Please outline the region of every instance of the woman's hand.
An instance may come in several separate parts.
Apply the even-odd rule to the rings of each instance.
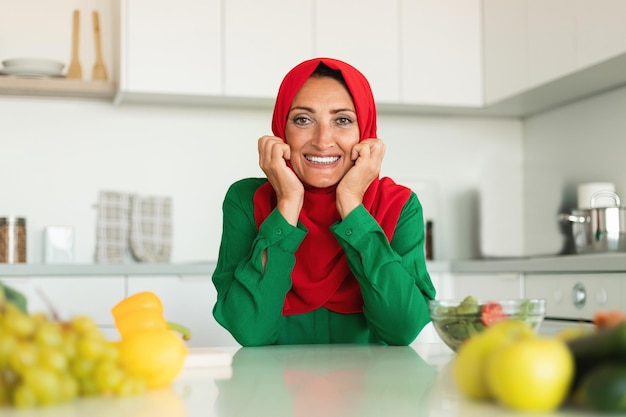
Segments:
[[[351,154],[351,159],[355,161],[354,165],[341,180],[337,188],[336,195],[337,208],[340,215],[343,219],[362,202],[364,194],[373,180],[379,176],[386,147],[380,139],[370,138],[360,142],[353,147]]]
[[[275,191],[277,198],[277,207],[285,219],[291,224],[296,226],[298,221],[300,211],[303,205],[304,197],[304,187],[302,183],[287,163],[291,156],[291,151],[289,146],[280,138],[273,136],[263,136],[258,140],[259,164]]]

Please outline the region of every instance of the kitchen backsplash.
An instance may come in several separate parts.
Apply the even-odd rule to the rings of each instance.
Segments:
[[[99,190],[110,189],[170,196],[176,203],[173,214],[172,262],[185,262],[216,259],[221,231],[221,202],[228,185],[240,177],[261,175],[256,154],[256,138],[269,133],[270,109],[183,108],[155,106],[114,106],[109,103],[1,97],[3,176],[14,180],[5,182],[0,203],[0,215],[20,215],[28,219],[28,262],[41,262],[43,255],[44,227],[55,225],[74,227],[76,262],[93,262],[96,237],[96,204]],[[522,196],[522,214],[509,217],[513,228],[523,224],[523,255],[551,255],[559,253],[564,243],[564,236],[557,220],[557,213],[576,207],[576,186],[582,182],[601,181],[614,182],[618,195],[626,195],[626,169],[623,160],[626,153],[626,119],[622,117],[626,104],[626,88],[621,88],[538,115],[525,120],[490,118],[408,116],[384,114],[379,117],[379,135],[388,145],[382,172],[417,189],[428,184],[424,196],[424,214],[435,218],[434,251],[436,260],[466,259],[480,257],[480,188],[500,170],[512,186],[503,190],[500,213],[513,213],[509,203]],[[518,162],[521,153],[523,175],[510,171]],[[494,158],[502,158],[493,166]]]
[[[613,182],[618,195],[626,197],[626,117],[626,88],[621,88],[585,99],[530,118],[525,121],[523,146],[524,162],[524,213],[525,253],[539,255],[559,253],[564,248],[565,236],[557,219],[557,214],[577,207],[577,188],[579,184],[591,182]]]
[[[171,262],[188,262],[216,259],[221,235],[221,203],[228,186],[241,177],[263,175],[258,167],[257,138],[270,132],[271,109],[230,109],[181,107],[115,105],[100,102],[0,97],[0,112],[3,116],[1,140],[3,160],[2,170],[5,180],[0,201],[0,212],[28,218],[28,260],[36,263],[42,261],[44,230],[46,226],[70,226],[74,228],[75,258],[78,263],[93,262],[96,237],[96,205],[99,190],[121,190],[131,193],[170,196],[174,202]],[[515,119],[448,117],[424,117],[384,114],[379,117],[379,136],[388,145],[382,174],[412,183],[426,182],[435,185],[438,201],[426,196],[424,211],[437,216],[434,232],[435,260],[476,258],[478,254],[478,190],[484,165],[495,155],[506,161],[518,159],[522,131],[521,122]],[[514,195],[522,190],[509,189]]]

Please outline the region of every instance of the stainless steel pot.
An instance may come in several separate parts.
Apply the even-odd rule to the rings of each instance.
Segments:
[[[616,193],[609,191],[600,191],[593,194],[591,200],[591,208],[587,209],[576,209],[572,210],[571,214],[561,214],[560,216],[562,221],[567,221],[572,223],[572,235],[577,253],[626,252],[626,207],[621,206],[620,199]],[[601,197],[612,197],[615,201],[615,205],[611,207],[595,207],[595,203]]]

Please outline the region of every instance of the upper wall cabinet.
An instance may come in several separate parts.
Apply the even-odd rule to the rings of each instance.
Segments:
[[[584,68],[626,52],[626,0],[574,0],[574,9],[577,52],[577,67]]]
[[[120,7],[120,93],[141,93],[187,95],[221,95],[222,66],[221,59],[221,0],[216,0],[121,0]]]
[[[330,56],[349,62],[362,71],[370,82],[377,102],[392,110],[490,115],[525,116],[623,84],[626,80],[626,0],[411,0],[265,0],[118,0],[120,4],[120,65],[118,101],[135,97],[145,100],[159,100],[225,104],[228,99],[257,99],[266,105],[273,102],[283,75],[297,63],[316,56]]]
[[[132,93],[179,96],[273,99],[286,72],[299,62],[317,56],[333,57],[350,63],[363,72],[370,82],[376,99],[381,103],[445,106],[480,106],[482,102],[480,36],[480,0],[397,0],[392,2],[380,0],[347,0],[340,2],[332,0],[269,0],[262,2],[251,0],[183,0],[183,4],[169,0],[121,0],[121,33],[120,100]]]
[[[626,53],[626,2],[622,0],[483,0],[483,43],[485,86],[485,101],[487,105],[523,93],[515,101],[528,103],[541,96],[547,101],[564,101],[615,86],[626,81],[626,75],[621,77],[615,73],[624,73],[622,60],[610,60]],[[585,74],[586,69],[597,66],[592,74]],[[528,91],[532,95],[523,95]]]
[[[400,79],[399,64],[400,60],[398,23],[399,19],[398,1],[362,0],[315,0],[315,24],[314,29],[315,55],[336,58],[349,63],[361,71],[370,82],[376,101],[397,103],[400,98]]]
[[[484,98],[487,103],[494,102],[501,98],[513,95],[525,90],[528,86],[528,67],[526,1],[517,0],[483,0],[483,49],[484,71]]]
[[[312,57],[313,50],[312,35],[313,29],[312,0],[224,0],[224,75],[225,95],[237,97],[270,98],[275,97],[282,78],[292,67],[304,60]]]
[[[527,24],[529,84],[531,87],[548,82],[572,71],[576,68],[575,13],[571,0],[527,0]]]
[[[401,64],[401,102],[407,104],[480,107],[483,103],[482,87],[481,38],[481,0],[400,0]]]

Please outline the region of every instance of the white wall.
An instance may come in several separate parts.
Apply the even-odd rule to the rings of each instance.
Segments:
[[[384,173],[407,185],[412,186],[422,201],[426,218],[434,219],[435,239],[435,257],[442,259],[464,259],[484,256],[485,244],[491,242],[494,228],[501,228],[503,220],[502,215],[494,216],[492,207],[495,203],[500,209],[500,213],[507,213],[506,223],[513,224],[503,242],[498,240],[507,250],[509,246],[521,247],[522,238],[521,215],[522,140],[521,121],[510,119],[382,116],[379,120],[379,135],[387,144],[387,151],[383,169]]]
[[[626,198],[626,88],[621,88],[564,106],[530,118],[524,124],[524,200],[525,244],[527,253],[541,255],[557,253],[564,249],[568,230],[561,227],[557,219],[558,213],[568,212],[577,206],[576,189],[578,184],[588,182],[614,182],[623,204]]]
[[[40,262],[42,258],[41,240],[44,226],[69,225],[76,227],[76,262],[87,263],[92,261],[95,242],[96,201],[99,190],[111,190],[150,195],[172,196],[174,203],[174,241],[172,262],[214,260],[217,255],[221,230],[221,202],[228,185],[238,178],[261,175],[256,150],[257,137],[270,133],[271,109],[242,109],[190,108],[159,106],[114,106],[109,103],[90,101],[0,97],[0,174],[4,181],[0,198],[0,215],[22,215],[28,220],[28,262]],[[478,189],[494,159],[516,162],[520,158],[521,124],[518,120],[439,117],[420,117],[383,114],[379,118],[379,135],[388,145],[382,173],[414,187],[422,197],[426,216],[435,219],[435,257],[440,260],[477,257],[478,253]],[[508,193],[521,195],[521,173],[517,177]]]

